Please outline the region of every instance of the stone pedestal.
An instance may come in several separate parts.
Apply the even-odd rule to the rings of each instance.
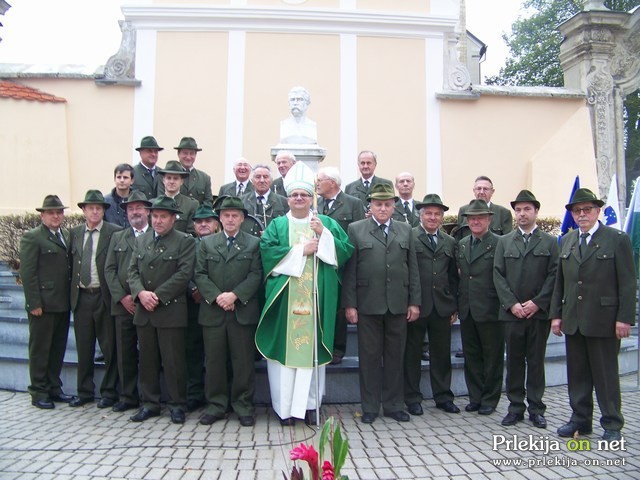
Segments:
[[[297,161],[302,161],[316,173],[319,167],[319,163],[323,161],[326,155],[326,150],[317,144],[279,144],[271,148],[271,158],[273,162],[279,151],[285,150],[289,151],[295,155]]]

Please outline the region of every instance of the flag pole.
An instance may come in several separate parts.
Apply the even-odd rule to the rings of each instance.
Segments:
[[[314,342],[314,365],[315,381],[316,403],[316,427],[319,428],[320,422],[320,396],[319,373],[319,349],[318,345],[319,341],[318,334],[318,288],[317,273],[318,263],[317,250],[313,257],[313,269],[312,273],[313,281],[313,324],[315,341]],[[318,215],[317,205],[316,182],[314,177],[312,213],[314,217]],[[317,238],[317,233],[313,236]]]

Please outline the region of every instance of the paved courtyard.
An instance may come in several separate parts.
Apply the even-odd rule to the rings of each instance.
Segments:
[[[313,442],[317,448],[318,432],[300,423],[294,428],[281,426],[270,409],[262,406],[257,409],[257,424],[253,427],[240,427],[235,416],[208,427],[198,424],[199,411],[189,414],[184,425],[173,425],[166,412],[139,425],[127,420],[131,412],[115,413],[89,405],[76,409],[60,403],[51,412],[31,407],[28,394],[0,390],[0,478],[4,480],[123,479],[201,480],[224,479],[283,479],[283,471],[290,472],[292,463],[288,458],[289,449],[301,442]],[[514,427],[502,427],[499,422],[506,413],[507,403],[504,394],[496,413],[486,416],[463,412],[455,416],[435,409],[432,401],[424,401],[425,416],[412,418],[410,423],[400,423],[381,417],[372,425],[363,425],[359,419],[359,405],[325,405],[322,412],[340,419],[350,443],[350,451],[343,473],[351,479],[441,478],[462,479],[560,479],[565,478],[640,479],[640,393],[635,389],[636,379],[634,375],[623,378],[624,445],[607,451],[597,444],[603,431],[596,420],[593,434],[579,439],[588,443],[558,438],[554,430],[568,419],[569,411],[566,387],[550,387],[546,394],[548,430],[535,429],[527,420]],[[466,406],[467,398],[459,397],[455,401],[460,408]],[[515,440],[517,450],[507,449],[506,442]]]

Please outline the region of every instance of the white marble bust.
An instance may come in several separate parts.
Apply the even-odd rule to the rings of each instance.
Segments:
[[[317,130],[316,123],[305,115],[310,103],[310,96],[308,92],[304,87],[296,86],[291,89],[288,95],[288,102],[291,113],[290,117],[280,122],[280,144],[317,144]]]

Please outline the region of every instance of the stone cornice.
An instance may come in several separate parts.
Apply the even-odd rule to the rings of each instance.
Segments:
[[[122,9],[126,21],[130,22],[136,30],[181,31],[234,31],[313,34],[353,34],[371,36],[388,36],[410,38],[442,37],[444,33],[455,31],[458,18],[444,15],[401,15],[384,12],[369,12],[333,9],[301,9],[249,7],[207,6],[150,5],[146,6],[124,5]]]

